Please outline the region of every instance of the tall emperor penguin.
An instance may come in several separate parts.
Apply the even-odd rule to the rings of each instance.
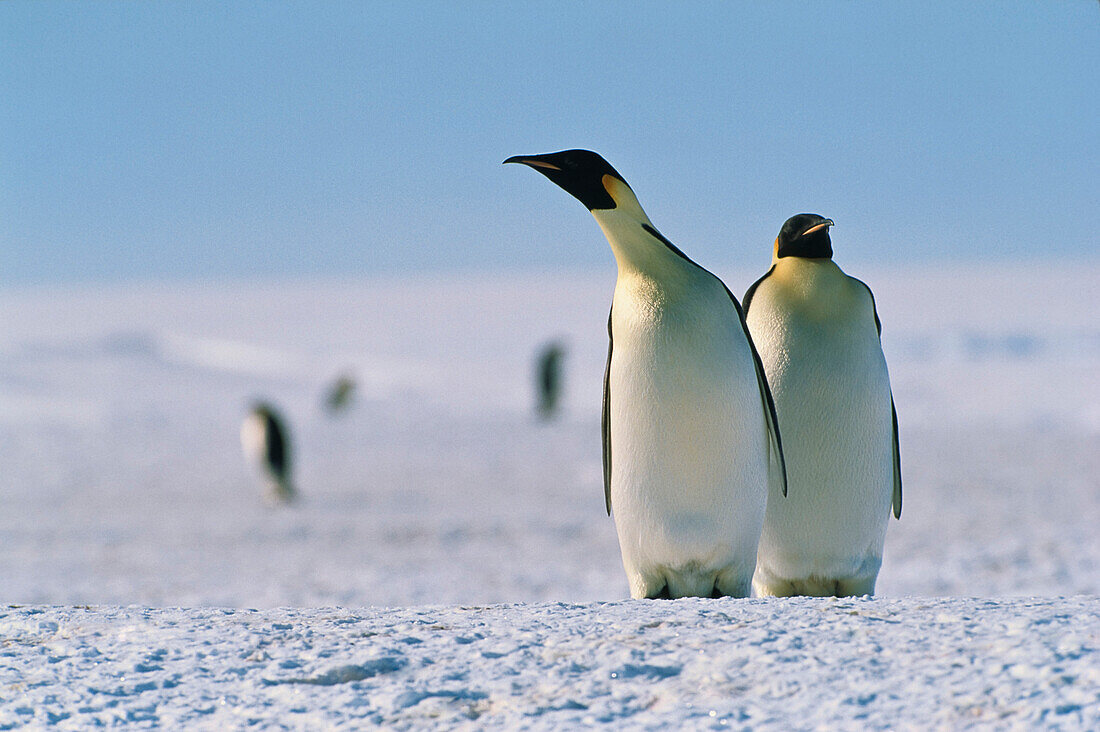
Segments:
[[[548,154],[512,157],[504,162],[529,165],[581,201],[591,211],[610,244],[619,269],[608,323],[609,349],[605,375],[602,424],[605,501],[609,515],[612,508],[632,598],[749,595],[769,486],[784,494],[786,478],[777,419],[760,360],[749,337],[740,305],[719,279],[692,261],[655,229],[626,181],[599,155],[581,149]]]
[[[753,585],[758,596],[843,596],[873,594],[890,511],[900,518],[902,497],[897,422],[886,363],[880,343],[881,326],[870,289],[862,282],[846,275],[832,260],[830,220],[814,214],[798,214],[785,222],[775,243],[772,268],[745,293],[744,304],[749,330],[763,361],[782,426],[791,494],[787,500],[774,490],[770,492]]]

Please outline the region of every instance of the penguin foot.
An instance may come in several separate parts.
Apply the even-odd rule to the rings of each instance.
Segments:
[[[656,589],[643,588],[642,592],[637,593],[633,597],[648,599],[675,599],[685,597],[697,597],[713,599],[725,597],[745,598],[750,595],[750,581],[740,572],[722,572],[717,575],[695,571],[678,573],[674,572],[666,574],[663,582],[658,586],[655,582],[649,586]]]
[[[847,597],[870,596],[874,594],[876,580],[878,576],[869,576],[871,577],[850,578],[838,580],[836,594],[837,597]]]
[[[666,599],[664,600],[672,599],[667,583],[666,583],[655,593],[646,595],[645,599]]]
[[[291,483],[284,481],[273,481],[269,484],[266,496],[266,500],[269,505],[276,506],[288,504],[294,502],[297,497],[297,492]]]
[[[876,576],[840,579],[812,577],[793,580],[786,580],[770,577],[766,579],[758,577],[753,580],[753,587],[758,597],[792,597],[797,596],[820,597],[849,597],[874,595]]]

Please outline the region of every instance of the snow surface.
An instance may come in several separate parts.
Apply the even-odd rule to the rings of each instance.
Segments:
[[[435,726],[578,729],[600,723],[651,729],[805,728],[819,725],[855,729],[998,727],[1096,729],[1100,723],[1100,666],[1096,662],[1100,628],[1094,599],[799,599],[626,601],[604,604],[550,603],[484,606],[423,606],[400,609],[280,609],[276,610],[17,607],[0,611],[0,685],[22,697],[0,706],[0,725],[60,722],[82,728],[126,722],[225,729],[257,725],[306,729],[373,723],[396,729]]]
[[[603,512],[599,438],[599,403],[613,272],[419,277],[415,279],[7,291],[0,298],[0,601],[20,604],[0,613],[0,727],[70,716],[74,726],[121,719],[222,728],[255,720],[299,728],[362,719],[398,726],[444,721],[538,727],[613,720],[638,725],[818,726],[1097,726],[1100,565],[1100,263],[979,265],[867,272],[840,263],[875,289],[901,427],[905,506],[901,522],[891,521],[876,600],[629,602],[612,521]],[[238,428],[254,396],[279,404],[290,424],[301,502],[271,508],[240,454]],[[534,419],[531,368],[537,348],[554,337],[567,344],[565,413],[549,425]],[[346,370],[358,376],[356,400],[346,414],[330,417],[321,407],[327,386]],[[720,271],[734,292],[742,292],[758,273]],[[125,605],[204,608],[154,611]]]

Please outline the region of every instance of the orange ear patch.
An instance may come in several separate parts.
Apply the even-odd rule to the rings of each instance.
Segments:
[[[609,174],[604,174],[601,179],[601,182],[603,186],[608,193],[617,204],[621,203],[621,200],[618,194],[620,186],[625,185],[619,179]]]

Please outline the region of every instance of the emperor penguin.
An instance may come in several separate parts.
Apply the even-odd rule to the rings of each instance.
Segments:
[[[775,242],[771,269],[745,293],[744,304],[749,331],[761,356],[782,426],[791,497],[786,499],[776,490],[770,491],[753,584],[757,596],[848,596],[873,594],[881,559],[889,513],[899,519],[903,502],[897,421],[887,367],[880,341],[881,327],[872,291],[862,282],[845,274],[833,261],[829,230],[834,221],[815,214],[799,214],[786,220]]]
[[[562,388],[562,363],[565,352],[564,346],[559,341],[552,341],[541,348],[537,355],[535,375],[537,397],[536,412],[539,418],[544,421],[548,421],[554,418],[557,414]]]
[[[589,209],[611,245],[618,271],[608,322],[609,345],[603,390],[602,430],[605,508],[614,518],[632,598],[749,596],[769,484],[781,495],[787,487],[779,427],[762,365],[749,337],[741,307],[722,281],[687,257],[654,227],[623,177],[597,153],[580,149],[547,154],[511,157],[505,163],[523,163],[546,176]]]
[[[353,400],[356,388],[356,382],[351,373],[344,373],[339,376],[330,386],[325,395],[324,402],[325,407],[329,414],[334,415],[346,410]]]
[[[265,402],[257,402],[252,407],[241,426],[241,442],[246,459],[265,479],[268,489],[267,499],[277,503],[289,502],[295,498],[296,492],[290,477],[290,454],[289,435],[283,421],[273,406]]]

